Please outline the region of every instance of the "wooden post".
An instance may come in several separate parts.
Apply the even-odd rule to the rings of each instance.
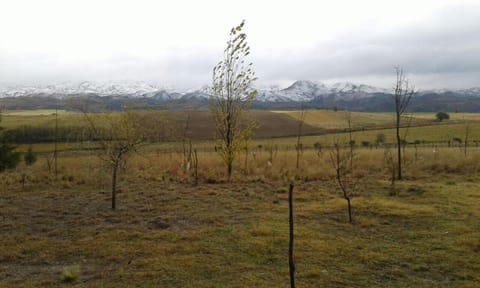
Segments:
[[[293,255],[294,245],[294,229],[293,208],[293,191],[294,187],[293,183],[290,183],[289,186],[289,261],[290,283],[290,287],[293,288],[295,287],[295,267]]]

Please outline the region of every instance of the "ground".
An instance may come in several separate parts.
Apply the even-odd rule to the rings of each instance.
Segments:
[[[280,114],[261,111],[255,115],[264,125],[262,137],[251,142],[248,150],[243,150],[235,163],[233,179],[228,183],[223,164],[211,141],[203,140],[211,132],[205,112],[192,113],[192,123],[201,128],[191,145],[199,151],[199,186],[193,186],[192,170],[186,171],[185,156],[181,142],[147,143],[129,158],[121,170],[116,212],[110,209],[110,172],[98,156],[94,142],[59,143],[59,174],[55,177],[51,165],[53,143],[32,144],[34,152],[39,152],[37,163],[29,167],[22,163],[16,170],[0,173],[0,287],[288,287],[288,183],[294,182],[295,253],[297,287],[479,287],[480,255],[480,162],[478,116],[471,114],[461,114],[470,120],[471,129],[467,154],[462,143],[447,143],[449,139],[465,137],[466,124],[458,115],[445,124],[431,122],[428,114],[418,115],[420,127],[409,127],[407,141],[422,140],[405,148],[404,181],[391,182],[391,166],[387,156],[393,151],[389,145],[373,145],[376,135],[383,132],[391,146],[393,139],[389,114],[373,115],[354,112],[352,119],[362,126],[352,136],[356,142],[352,175],[357,184],[352,194],[353,223],[348,223],[347,206],[337,185],[329,147],[333,142],[348,143],[348,133],[306,136],[301,138],[304,148],[299,155],[300,168],[296,169],[295,137],[271,138],[274,132],[286,136],[296,135],[298,112]],[[346,129],[339,122],[346,115],[331,111],[309,111],[307,132],[330,132]],[[6,127],[19,127],[34,119],[52,124],[52,115],[48,111],[42,115],[29,113],[4,117]],[[70,123],[79,122],[81,115],[61,114]],[[184,123],[183,115],[176,113],[173,122]],[[325,117],[338,117],[333,121],[325,124]],[[25,151],[31,145],[21,145],[18,150]],[[314,148],[315,143],[321,143],[321,149]]]
[[[286,186],[281,183],[269,183],[253,180],[249,182],[202,184],[198,186],[171,182],[124,183],[118,197],[118,211],[109,210],[109,194],[91,187],[49,187],[38,190],[33,187],[4,191],[0,201],[2,241],[0,255],[0,287],[52,287],[70,285],[77,287],[288,287],[288,212]],[[332,181],[299,182],[295,189],[295,256],[298,287],[476,287],[480,281],[480,227],[479,223],[480,199],[478,177],[453,176],[437,179],[408,180],[401,183],[395,196],[390,196],[388,183],[371,179],[353,200],[353,224],[347,223],[346,204]],[[79,277],[69,284],[62,281],[62,271],[73,266],[80,267]]]

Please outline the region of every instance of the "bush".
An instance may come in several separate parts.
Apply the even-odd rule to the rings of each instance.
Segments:
[[[440,122],[444,120],[448,120],[450,117],[448,113],[443,112],[439,112],[437,113],[436,114],[436,119]]]
[[[0,143],[0,172],[1,172],[7,169],[13,169],[19,164],[20,160],[20,153],[19,153],[13,150],[16,148],[5,143]]]
[[[378,145],[385,144],[386,142],[386,138],[385,134],[380,133],[376,135],[376,139],[375,143]]]
[[[37,159],[37,156],[33,152],[31,147],[29,147],[26,154],[25,153],[24,158],[25,164],[29,166],[35,163]]]
[[[320,152],[322,149],[322,144],[318,142],[314,143],[314,148],[315,150]]]
[[[64,268],[62,272],[62,276],[61,278],[63,282],[72,282],[79,278],[80,274],[80,266],[78,265],[72,265],[74,266],[69,266]]]
[[[368,141],[361,141],[361,145],[364,147],[369,147],[370,146],[370,142]]]

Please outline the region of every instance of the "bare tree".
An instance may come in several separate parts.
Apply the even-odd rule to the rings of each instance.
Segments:
[[[197,186],[198,184],[198,156],[197,149],[194,149],[193,151],[193,155],[192,159],[193,163],[194,185]]]
[[[330,157],[333,168],[334,167],[336,174],[336,180],[343,195],[343,198],[347,201],[348,215],[350,224],[352,221],[351,200],[352,194],[355,190],[358,181],[354,180],[353,173],[354,166],[350,164],[350,160],[354,158],[351,154],[354,150],[347,149],[337,141],[330,152]]]
[[[48,171],[49,175],[51,173],[53,161],[54,161],[54,158],[52,154],[48,153],[49,154],[44,154],[45,160],[46,160],[46,164]]]
[[[54,161],[54,168],[55,178],[57,181],[58,177],[58,135],[58,108],[56,105],[55,112],[55,127],[54,134],[55,132],[54,139],[54,151],[53,155]]]
[[[183,167],[186,173],[188,173],[190,169],[192,162],[192,145],[190,137],[189,139],[190,114],[187,113],[187,116],[185,122],[184,129],[182,137],[183,159]],[[188,148],[187,145],[187,141],[188,143]]]
[[[410,129],[413,118],[413,116],[411,115],[407,115],[406,118],[407,122],[406,126],[404,130],[403,137],[401,140],[402,149],[402,153],[403,157],[402,156],[403,163],[403,167],[405,168],[407,163],[406,150],[406,148],[408,144],[407,138],[409,130]]]
[[[136,151],[138,147],[145,139],[139,115],[130,112],[126,112],[92,115],[85,112],[83,114],[90,128],[92,133],[98,142],[102,153],[98,155],[108,166],[111,171],[111,206],[112,210],[116,210],[116,202],[117,180],[118,173],[120,166],[132,152]]]
[[[271,140],[266,147],[268,151],[268,162],[269,160],[270,164],[273,164],[278,152],[278,145],[273,143],[275,142],[272,140]]]
[[[227,46],[224,52],[224,59],[217,64],[213,70],[213,83],[210,98],[210,108],[215,121],[216,137],[218,140],[218,151],[227,167],[228,178],[230,179],[233,171],[233,163],[239,153],[242,149],[242,144],[246,138],[250,136],[253,129],[253,121],[247,122],[242,116],[243,112],[250,107],[257,92],[251,88],[251,84],[256,80],[254,71],[252,69],[252,63],[246,64],[245,59],[250,53],[250,48],[246,41],[246,34],[242,32],[244,21],[241,24],[231,29],[230,34],[230,38],[227,42]]]
[[[396,194],[395,179],[396,181],[396,165],[393,154],[388,146],[384,146],[384,163],[391,177],[390,180],[391,180],[390,191],[390,195],[392,196]]]
[[[244,150],[245,154],[244,163],[244,174],[247,175],[248,175],[248,163],[249,147],[249,143],[248,139],[244,139]]]
[[[345,117],[347,124],[348,131],[349,137],[350,158],[350,167],[352,170],[353,166],[353,161],[355,141],[353,138],[352,121],[352,116],[350,111],[346,111],[345,113]]]
[[[296,154],[296,169],[298,170],[300,167],[300,159],[301,155],[303,152],[303,143],[301,142],[303,134],[303,127],[305,120],[306,116],[306,112],[302,103],[300,118],[298,120],[297,139],[296,146],[295,144]]]
[[[189,134],[190,132],[190,114],[188,114],[185,122],[183,135],[182,139],[183,155],[183,163],[185,171],[188,175],[193,176],[194,180],[194,185],[197,186],[198,184],[198,156],[197,149],[193,148],[192,141]],[[187,145],[187,140],[188,142],[188,148]],[[189,170],[193,169],[193,171]]]
[[[467,157],[467,153],[468,145],[470,130],[470,122],[468,120],[464,120],[465,126],[464,146],[464,156]]]
[[[394,93],[395,117],[396,136],[397,144],[397,176],[398,180],[402,180],[402,152],[401,145],[402,141],[400,133],[401,121],[402,116],[405,112],[409,104],[411,99],[415,95],[415,90],[411,87],[409,82],[405,76],[402,67],[395,67],[396,73],[396,81]]]

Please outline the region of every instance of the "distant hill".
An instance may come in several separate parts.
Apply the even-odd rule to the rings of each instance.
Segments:
[[[208,109],[208,88],[204,87],[194,91],[180,92],[158,86],[149,85],[141,82],[109,83],[83,82],[79,84],[67,84],[32,87],[17,86],[0,88],[0,105],[7,109],[53,109],[57,107],[63,109],[73,109],[75,103],[88,103],[89,111],[120,110],[125,107],[130,107],[179,110],[201,110]],[[388,90],[363,84],[356,84],[348,82],[340,82],[328,86],[322,83],[309,81],[297,81],[285,89],[275,88],[259,89],[253,108],[269,110],[291,110],[303,108],[310,109],[329,109],[376,112],[389,112],[394,110],[392,94]],[[452,90],[447,89],[424,91],[419,91],[412,100],[408,110],[412,112],[435,112],[439,111],[480,112],[480,88],[468,88],[470,89]]]

